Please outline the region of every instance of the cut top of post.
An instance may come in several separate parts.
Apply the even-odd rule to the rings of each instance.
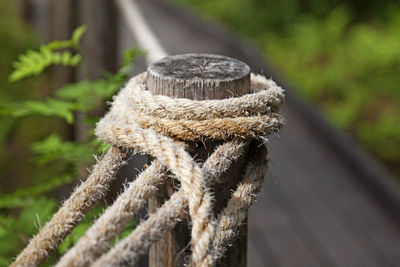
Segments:
[[[222,99],[230,97],[239,96],[250,93],[250,69],[248,65],[238,60],[224,56],[208,54],[184,54],[167,57],[153,63],[148,68],[149,76],[147,84],[150,91],[154,94],[164,95],[174,97],[186,98],[199,100],[212,99]]]

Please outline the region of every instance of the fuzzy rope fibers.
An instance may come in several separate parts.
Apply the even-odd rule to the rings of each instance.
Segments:
[[[284,122],[278,112],[283,100],[283,90],[272,81],[262,76],[252,74],[251,81],[252,93],[245,96],[220,100],[207,100],[199,101],[153,95],[146,89],[147,71],[131,79],[115,98],[110,111],[97,125],[96,134],[101,140],[112,145],[110,151],[97,163],[88,179],[80,186],[76,190],[60,209],[18,257],[12,266],[37,266],[43,262],[51,251],[55,249],[98,199],[104,195],[108,185],[124,162],[127,154],[127,148],[150,155],[155,158],[151,165],[138,176],[92,226],[78,242],[60,260],[56,266],[126,266],[136,263],[140,255],[146,253],[151,244],[164,236],[185,213],[187,206],[191,220],[191,251],[190,266],[213,266],[225,251],[227,245],[234,241],[239,227],[247,215],[247,211],[261,187],[266,170],[266,147],[259,141],[272,132],[277,132]],[[249,145],[253,152],[245,171],[243,179],[233,193],[227,205],[216,219],[212,216],[213,198],[211,192],[212,185],[218,181],[218,177],[241,155],[244,146]],[[111,241],[156,192],[158,187],[167,180],[171,174],[180,181],[181,188],[153,214],[143,222],[127,237],[107,252]],[[186,141],[202,141],[208,139],[228,141],[215,150],[201,167],[186,150]]]

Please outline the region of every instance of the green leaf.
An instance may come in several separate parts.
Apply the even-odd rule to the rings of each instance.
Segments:
[[[26,205],[27,202],[26,201],[23,197],[11,195],[5,195],[1,197],[0,198],[0,208],[13,208],[20,207]]]
[[[41,47],[39,51],[28,50],[25,54],[20,55],[17,61],[15,61],[13,65],[15,69],[9,77],[9,82],[14,82],[20,80],[25,77],[40,74],[47,66],[51,65],[52,59],[52,55],[50,49],[45,47]]]
[[[16,220],[13,216],[0,216],[0,266],[7,266],[12,263],[11,257],[15,255],[20,248],[20,241],[18,237],[14,227]]]
[[[72,56],[71,52],[67,51],[61,52],[53,52],[52,49],[47,46],[42,46],[39,51],[28,50],[26,53],[19,56],[18,60],[13,63],[15,70],[11,73],[9,77],[9,81],[12,82],[18,81],[26,77],[39,74],[43,72],[48,66],[59,64],[67,66],[76,66],[81,60],[81,55],[79,54]]]
[[[0,236],[3,236],[7,231],[12,226],[15,221],[15,219],[14,218],[10,216],[6,216],[0,215]]]
[[[28,100],[24,102],[20,103],[0,103],[0,114],[6,115],[10,115],[14,117],[22,117],[31,115],[55,116],[64,119],[67,123],[72,124],[74,120],[74,115],[73,113],[76,108],[76,104],[71,102],[62,101],[57,99],[49,98],[44,101],[40,101]]]
[[[74,176],[71,174],[64,174],[66,175],[59,176],[46,180],[46,182],[30,187],[17,189],[12,195],[21,197],[30,196],[34,196],[48,192],[58,187],[71,182],[74,180]]]
[[[105,79],[101,79],[94,81],[83,81],[76,83],[67,85],[61,88],[56,92],[56,96],[63,100],[77,103],[76,104],[76,109],[80,111],[87,111],[93,109],[97,107],[104,102],[105,99],[108,99],[118,91],[125,81],[120,75],[111,75]]]
[[[34,199],[32,198],[25,199],[23,205],[21,205],[19,214],[15,216],[15,211],[13,216],[0,216],[0,266],[6,266],[11,263],[16,254],[26,245],[26,240],[38,232],[38,228],[44,225],[50,218],[54,212],[57,205],[55,201],[49,198],[43,197]],[[4,263],[9,263],[6,265],[2,264]]]
[[[42,166],[56,160],[60,160],[64,161],[69,162],[75,165],[79,165],[87,163],[92,159],[92,155],[96,152],[96,148],[93,144],[89,143],[90,144],[85,143],[81,144],[74,142],[67,141],[63,141],[60,136],[53,134],[42,141],[35,142],[30,146],[35,155],[37,162]]]
[[[68,64],[68,65],[72,66],[76,66],[77,64],[81,62],[82,58],[82,55],[81,54],[77,54],[73,56],[72,56],[69,61]]]
[[[87,30],[87,26],[86,25],[82,25],[75,29],[75,30],[72,35],[71,42],[76,46],[74,47],[79,47],[79,43],[83,35],[86,31]]]
[[[135,47],[131,47],[130,49],[126,50],[123,54],[123,58],[121,68],[119,69],[118,74],[125,76],[129,75],[130,71],[131,71],[134,64],[136,58],[141,55],[146,55],[146,52],[138,49]]]
[[[55,201],[49,198],[45,197],[41,197],[36,199],[32,199],[26,203],[17,220],[14,226],[15,228],[20,230],[21,232],[27,236],[31,236],[40,230],[39,228],[43,227],[45,224],[51,217],[54,212],[57,205]]]
[[[56,96],[63,100],[74,101],[83,99],[88,97],[91,90],[90,88],[92,85],[92,83],[88,81],[84,80],[79,82],[68,84],[62,87],[56,91]]]
[[[46,45],[47,48],[51,50],[63,49],[70,48],[74,47],[74,43],[70,40],[66,40],[62,41],[58,40],[55,40]]]
[[[39,184],[31,187],[18,189],[12,193],[4,195],[0,195],[0,208],[15,208],[25,206],[27,202],[27,198],[29,199],[35,196],[49,192],[58,187],[70,182],[74,181],[74,175],[70,174],[65,174],[65,175],[52,178],[44,183]]]
[[[79,49],[79,42],[86,30],[86,26],[82,25],[73,32],[71,40],[67,40],[59,41],[60,40],[53,41],[46,45],[42,45],[38,51],[28,50],[25,54],[21,54],[18,59],[13,65],[15,69],[9,77],[9,82],[14,82],[29,76],[41,74],[46,67],[56,64],[59,64],[67,66],[75,66],[82,60],[82,56],[80,54],[72,55],[70,51],[57,52],[53,50],[61,49],[74,48]]]

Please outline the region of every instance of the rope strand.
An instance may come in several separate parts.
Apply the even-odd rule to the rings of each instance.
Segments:
[[[93,207],[97,200],[101,199],[105,194],[108,189],[110,184],[115,178],[116,172],[125,164],[125,160],[127,156],[127,150],[113,146],[106,154],[94,167],[90,175],[85,182],[80,185],[52,218],[30,242],[17,258],[11,266],[19,267],[22,266],[24,267],[37,266],[44,262],[48,256],[64,239],[83,218],[86,212]]]
[[[143,73],[131,79],[115,98],[109,113],[97,124],[96,135],[103,141],[112,145],[111,149],[95,166],[91,175],[73,194],[20,255],[12,266],[36,266],[43,262],[48,255],[65,237],[82,218],[87,210],[104,195],[119,168],[125,163],[127,151],[117,147],[123,147],[147,154],[155,158],[152,164],[138,176],[103,214],[76,244],[60,260],[57,266],[125,266],[135,264],[140,256],[146,252],[151,244],[163,237],[184,215],[187,207],[191,221],[191,256],[189,264],[193,266],[213,266],[226,250],[226,246],[237,237],[238,228],[246,217],[248,209],[261,187],[267,167],[266,156],[266,148],[257,141],[250,142],[251,139],[262,139],[267,135],[278,131],[284,123],[278,112],[283,100],[283,90],[272,81],[262,76],[251,74],[252,94],[240,97],[221,100],[205,100],[201,101],[155,96],[146,90],[147,73]],[[153,214],[148,219],[137,226],[133,232],[107,252],[111,240],[121,232],[124,226],[145,204],[147,199],[156,193],[158,186],[167,180],[169,171],[180,183],[180,189]],[[213,208],[212,185],[217,183],[219,178],[243,152],[249,142],[251,156],[246,167],[243,179],[232,194],[227,205],[218,216],[214,217]],[[201,167],[186,150],[188,142],[208,139],[227,141],[217,148]]]
[[[167,174],[166,168],[159,161],[155,160],[150,167],[141,173],[135,181],[130,184],[130,185],[103,214],[85,234],[79,239],[78,243],[65,254],[56,266],[60,267],[75,266],[86,266],[106,251],[108,246],[112,239],[120,233],[127,222],[132,219],[135,214],[145,205],[148,198],[156,193],[159,185],[164,181]]]
[[[141,224],[127,237],[118,244],[106,254],[102,256],[99,260],[95,262],[94,266],[131,266],[138,262],[140,256],[146,253],[150,246],[161,238],[176,225],[176,223],[182,219],[184,212],[188,204],[182,189],[170,196],[172,197],[160,207],[155,214],[151,215],[150,218]],[[242,154],[245,143],[233,141],[222,145],[208,158],[203,167],[203,175],[211,184],[215,183],[222,174],[227,170],[234,160],[235,160]],[[211,257],[207,260],[211,263],[217,259]],[[259,179],[263,179],[264,173],[259,174]],[[252,171],[247,172],[253,176]],[[212,255],[217,254],[214,251]]]

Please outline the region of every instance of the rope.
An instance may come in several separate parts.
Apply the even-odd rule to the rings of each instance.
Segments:
[[[173,229],[177,222],[181,220],[184,215],[184,211],[188,204],[182,189],[172,195],[169,200],[160,207],[155,214],[151,215],[149,219],[142,223],[127,237],[93,264],[97,267],[104,266],[127,266],[136,264],[140,257],[147,252],[151,244],[160,239],[169,231]],[[215,250],[213,253],[208,254],[208,262],[214,262],[225,253],[225,246],[233,241],[237,235],[238,229],[243,221],[247,216],[247,210],[255,198],[256,194],[260,189],[266,172],[265,155],[259,154],[263,159],[262,164],[251,163],[247,168],[245,177],[249,177],[239,184],[227,206],[223,211],[218,220],[218,230],[213,243]],[[213,180],[219,177],[212,177]]]
[[[100,199],[104,196],[110,184],[114,179],[116,172],[125,164],[125,160],[127,156],[127,150],[122,150],[116,147],[112,147],[105,156],[96,164],[87,180],[78,187],[70,197],[62,206],[59,210],[37,235],[29,242],[28,246],[24,249],[11,266],[37,266],[44,262],[49,255],[50,252],[54,250],[83,218],[85,213]]]
[[[266,172],[267,172],[268,162],[266,158],[267,150],[265,146],[259,146],[257,143],[250,147],[250,151],[249,153],[251,156],[245,170],[244,178],[238,186],[228,203],[219,216],[217,230],[215,238],[213,242],[216,254],[214,255],[216,259],[220,258],[229,246],[235,240],[238,235],[238,230],[241,224],[247,216],[247,211],[256,198],[257,193],[261,190]]]
[[[283,100],[283,90],[273,82],[258,75],[251,76],[252,94],[223,100],[209,100],[201,101],[155,96],[146,90],[147,73],[143,73],[131,79],[115,98],[110,111],[97,125],[96,134],[101,140],[112,145],[111,149],[95,167],[88,180],[79,187],[53,218],[20,255],[13,266],[38,266],[83,217],[85,212],[103,195],[118,168],[123,164],[127,153],[117,147],[127,148],[150,155],[155,158],[151,165],[138,176],[82,237],[60,260],[57,266],[126,266],[136,263],[140,255],[146,253],[151,244],[160,239],[183,217],[187,207],[191,220],[191,255],[190,264],[194,266],[213,266],[225,251],[226,245],[234,241],[239,227],[247,215],[247,211],[261,187],[266,170],[266,147],[259,141],[252,141],[250,145],[251,155],[243,179],[236,188],[226,206],[216,219],[213,214],[211,187],[219,178],[243,152],[250,139],[260,139],[272,132],[278,132],[284,121],[278,113]],[[180,183],[181,187],[158,210],[142,223],[127,237],[107,252],[111,240],[120,233],[125,225],[145,204],[148,198],[156,194],[158,187],[168,179],[170,172]],[[217,148],[201,167],[186,150],[188,148],[185,141],[198,141],[208,139],[228,141]],[[57,225],[59,230],[55,233],[47,231]]]
[[[141,208],[145,205],[147,199],[157,192],[157,187],[163,182],[166,175],[166,170],[158,161],[154,161],[151,166],[141,173],[138,177],[103,214],[85,234],[81,238],[75,246],[68,251],[57,265],[58,267],[65,266],[85,266],[92,262],[106,251],[112,239],[120,233],[127,222],[129,222],[138,211]],[[207,160],[202,169],[203,177],[207,177],[206,180],[217,180],[217,175],[221,175],[241,153],[245,144],[241,142],[230,142],[220,146]],[[178,193],[182,199],[177,200],[177,202],[182,202],[186,200],[182,188]],[[186,206],[180,205],[175,205],[180,208],[174,213],[179,213]],[[137,228],[134,235],[137,236]],[[131,262],[136,261],[132,258]]]
[[[138,211],[146,205],[146,200],[157,192],[157,187],[164,182],[168,170],[159,162],[155,160],[152,165],[140,174],[137,178],[117,199],[103,214],[95,223],[80,239],[77,244],[64,255],[57,266],[86,266],[106,251],[110,242],[116,236],[122,231],[125,224],[129,222]]]

